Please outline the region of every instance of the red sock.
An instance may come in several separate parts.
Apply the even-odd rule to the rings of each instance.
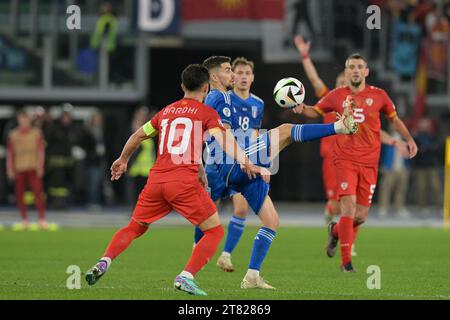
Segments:
[[[148,227],[143,226],[139,224],[133,220],[131,220],[128,226],[124,227],[115,234],[109,244],[103,256],[108,257],[113,260],[125,250],[131,243],[135,239],[139,237],[147,231]]]
[[[17,206],[19,210],[22,220],[28,220],[27,211],[27,209],[24,200],[24,194],[26,190],[26,176],[22,173],[17,172],[16,174],[15,181],[15,193]]]
[[[353,240],[352,244],[355,243],[356,238],[359,230],[359,226],[361,225],[354,225],[353,228]]]
[[[35,197],[36,207],[39,215],[39,219],[41,220],[45,220],[45,209],[46,211],[42,184],[42,180],[38,177],[36,173],[33,173],[30,179],[31,179],[31,186]]]
[[[332,230],[333,236],[337,238],[339,238],[339,222],[335,224]]]
[[[224,231],[221,225],[218,226],[202,232],[204,233],[204,235],[195,247],[189,260],[184,270],[190,273],[194,276],[203,268],[214,255],[224,235]]]
[[[351,246],[353,242],[353,227],[354,219],[346,216],[341,216],[339,223],[339,235],[341,254],[342,265],[346,265],[346,264],[351,262]]]

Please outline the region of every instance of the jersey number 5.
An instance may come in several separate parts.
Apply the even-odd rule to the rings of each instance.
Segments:
[[[361,108],[354,108],[353,116],[356,123],[363,123],[365,120],[365,116],[363,112],[365,110]]]
[[[170,154],[180,155],[185,153],[189,144],[190,139],[193,126],[191,119],[187,118],[177,118],[171,122],[167,142],[167,149]],[[159,149],[159,153],[163,155],[167,129],[169,120],[165,118],[161,123],[161,137]],[[181,142],[178,146],[174,147],[173,145],[176,133],[177,125],[183,125],[184,127]]]

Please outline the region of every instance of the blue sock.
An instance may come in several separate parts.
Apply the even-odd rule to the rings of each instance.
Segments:
[[[334,127],[334,123],[330,124],[313,124],[297,125],[293,125],[291,132],[291,137],[294,142],[305,142],[319,139],[320,138],[325,137],[337,134]]]
[[[197,244],[203,236],[204,235],[202,231],[196,226],[195,229],[194,239],[194,243]]]
[[[276,232],[270,229],[263,227],[261,227],[257,234],[255,238],[252,252],[249,265],[249,269],[257,270],[259,271],[264,260],[266,256],[272,242],[276,234]]]
[[[230,221],[229,225],[228,226],[228,232],[224,248],[224,251],[231,254],[235,248],[239,241],[243,233],[246,219],[234,216],[233,216]]]

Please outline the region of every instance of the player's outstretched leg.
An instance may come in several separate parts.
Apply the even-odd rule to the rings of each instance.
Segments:
[[[272,286],[260,276],[260,271],[262,264],[266,257],[272,243],[276,235],[276,230],[279,224],[279,218],[272,202],[269,196],[266,196],[265,200],[259,212],[259,217],[261,220],[263,225],[258,232],[255,237],[248,270],[244,278],[241,283],[241,288],[246,289],[260,288],[261,289],[276,289]]]
[[[89,285],[94,285],[107,271],[111,265],[112,261],[126,249],[131,243],[135,239],[139,237],[143,234],[148,230],[148,226],[142,225],[133,220],[131,220],[128,226],[124,227],[115,234],[109,244],[103,257],[90,269],[86,272],[85,279]]]
[[[295,142],[305,142],[312,141],[329,136],[339,134],[349,135],[357,132],[358,127],[351,113],[349,112],[348,107],[344,107],[344,112],[338,121],[328,124],[306,124],[302,125],[284,124],[276,128],[269,131],[270,143],[271,143],[270,150],[270,159],[271,161],[286,147]]]
[[[198,226],[203,230],[203,236],[196,245],[193,251],[190,259],[184,269],[174,280],[174,287],[179,290],[186,292],[193,295],[201,296],[205,296],[208,294],[198,287],[194,279],[195,275],[205,266],[215,253],[223,237],[224,232],[219,219],[218,213],[216,213]]]

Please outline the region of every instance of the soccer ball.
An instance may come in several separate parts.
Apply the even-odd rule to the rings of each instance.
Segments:
[[[280,107],[285,108],[293,108],[303,103],[305,95],[305,90],[303,84],[298,80],[294,78],[290,77],[288,78],[284,78],[277,82],[273,92],[275,100]]]

